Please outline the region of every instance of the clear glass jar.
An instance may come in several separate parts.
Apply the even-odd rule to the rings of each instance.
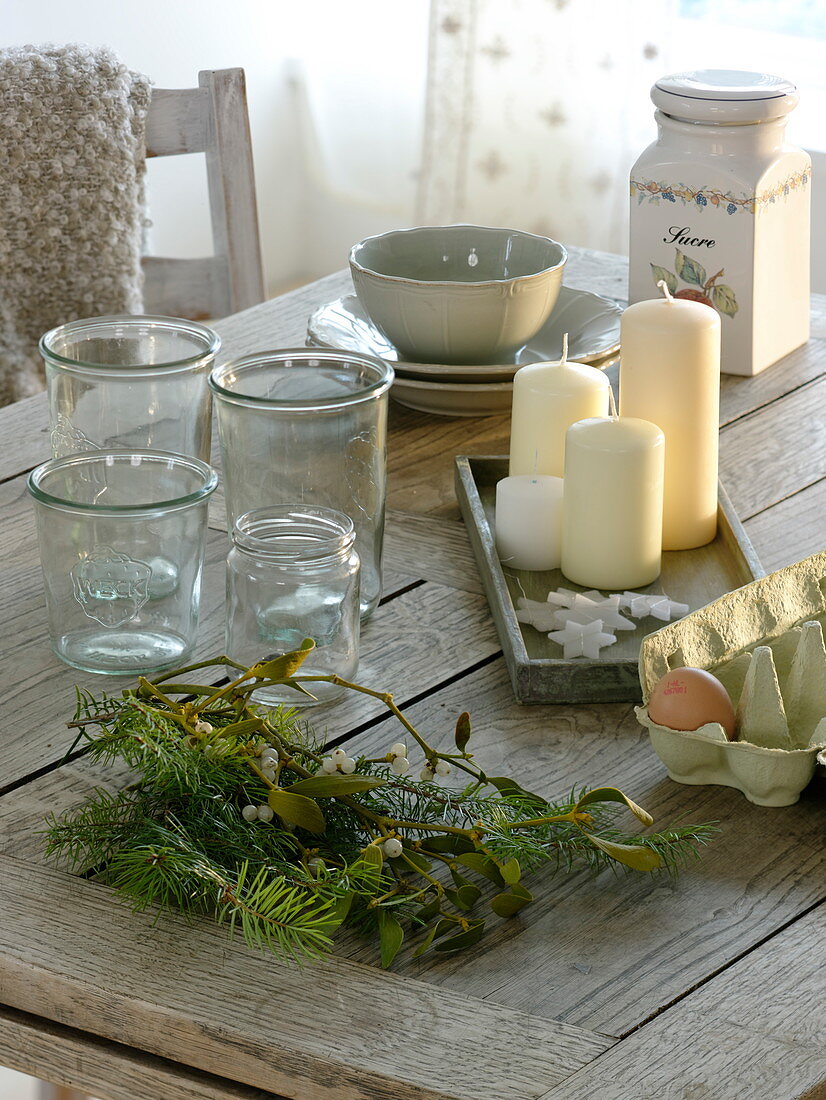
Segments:
[[[201,579],[207,529],[208,499],[218,484],[215,470],[195,458],[156,451],[95,451],[49,460],[29,475],[27,487],[34,501],[52,648],[60,659],[74,667],[97,673],[124,674],[156,670],[184,661],[194,646],[198,623]]]
[[[213,369],[209,382],[215,396],[221,444],[228,527],[231,533],[235,519],[252,509],[295,502],[340,511],[352,519],[356,534],[356,548],[362,563],[361,612],[364,619],[376,608],[381,594],[381,559],[385,516],[387,395],[394,377],[392,368],[384,361],[364,355],[339,351],[290,349],[252,355]]]
[[[300,676],[339,676],[351,680],[358,668],[360,559],[354,548],[355,532],[350,518],[335,510],[296,505],[251,510],[236,521],[232,534],[233,545],[227,559],[227,613],[226,644],[228,656],[247,665],[297,649],[306,638],[312,638],[316,647],[301,667]],[[290,687],[270,687],[255,692],[254,701],[269,704],[308,705],[313,701]],[[327,683],[306,684],[319,703],[331,701],[346,689]]]
[[[122,315],[76,320],[49,331],[40,340],[40,351],[45,363],[52,449],[55,457],[96,449],[147,448],[191,455],[208,462],[211,448],[211,395],[205,380],[221,344],[217,333],[198,323],[176,318]]]

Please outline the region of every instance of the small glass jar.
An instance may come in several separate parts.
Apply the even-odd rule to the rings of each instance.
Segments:
[[[298,649],[306,638],[312,638],[316,647],[301,667],[299,676],[337,676],[352,680],[358,666],[360,561],[354,548],[355,532],[352,520],[341,512],[299,504],[256,509],[237,518],[232,533],[232,548],[227,559],[227,615],[226,644],[228,656],[247,665]],[[314,701],[290,687],[268,687],[255,692],[253,701],[267,704],[309,705]],[[336,698],[346,689],[319,681],[305,685],[320,704]]]
[[[51,642],[58,657],[71,666],[95,673],[128,674],[152,671],[182,662],[194,648],[198,623],[201,580],[206,541],[208,501],[218,482],[214,469],[195,458],[157,451],[95,451],[49,460],[30,473],[27,488],[34,500]]]
[[[223,364],[212,371],[209,382],[215,398],[222,453],[222,476],[230,534],[236,518],[253,509],[296,502],[343,512],[354,521],[357,549],[361,562],[361,615],[365,620],[377,606],[381,595],[381,560],[385,518],[387,417],[388,393],[395,374],[386,362],[366,355],[322,349],[289,349],[256,354]]]
[[[209,462],[211,446],[211,396],[206,379],[221,343],[217,333],[203,325],[183,319],[151,316],[113,315],[73,321],[45,333],[40,340],[40,351],[45,363],[52,449],[55,458],[78,452],[117,448],[146,448],[190,455]]]

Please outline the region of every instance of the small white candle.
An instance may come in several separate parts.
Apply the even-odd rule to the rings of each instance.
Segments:
[[[496,491],[495,536],[497,552],[503,565],[518,569],[536,571],[559,568],[561,558],[562,508],[563,483],[561,478],[541,475],[522,475],[507,477],[498,482]]]
[[[668,550],[690,549],[707,543],[715,537],[717,520],[721,321],[717,311],[699,302],[672,298],[665,283],[660,283],[667,297],[635,303],[624,312],[621,325],[620,414],[650,420],[662,428],[666,441],[664,488],[663,549]]]
[[[565,576],[584,587],[612,591],[631,589],[651,583],[659,575],[661,563],[664,447],[663,431],[648,421],[629,417],[589,418],[572,425],[567,431],[561,568]]]
[[[570,424],[584,418],[608,415],[610,385],[606,376],[599,369],[575,362],[567,362],[567,334],[564,341],[563,355],[561,361],[528,364],[515,373],[512,410],[509,475],[514,476],[534,473],[559,477],[563,476],[565,435]]]

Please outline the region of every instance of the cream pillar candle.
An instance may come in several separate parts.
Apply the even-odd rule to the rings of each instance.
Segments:
[[[600,369],[574,362],[567,362],[567,334],[561,361],[530,364],[519,369],[514,376],[509,475],[541,474],[561,477],[563,473],[565,433],[570,424],[583,418],[607,415],[610,384]]]
[[[662,428],[666,440],[664,489],[663,548],[667,550],[689,549],[706,544],[715,537],[717,520],[717,496],[721,325],[717,311],[699,302],[672,298],[664,281],[659,284],[667,297],[635,303],[624,312],[621,326],[620,415],[648,419]]]
[[[563,486],[562,479],[556,477],[523,475],[504,478],[496,486],[495,537],[497,552],[503,565],[526,570],[547,570],[559,567],[561,554],[561,522]]]
[[[654,424],[637,418],[613,417],[584,419],[569,427],[566,438],[561,569],[566,577],[584,587],[612,591],[637,588],[649,584],[659,575],[661,562],[664,445],[663,432]]]

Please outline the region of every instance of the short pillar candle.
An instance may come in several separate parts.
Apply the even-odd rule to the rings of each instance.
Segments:
[[[634,417],[587,418],[569,427],[566,440],[561,569],[567,578],[585,587],[613,591],[639,588],[655,580],[661,569],[664,445],[664,433],[654,424]]]
[[[662,428],[666,440],[664,486],[663,543],[664,550],[683,550],[705,545],[715,537],[717,522],[721,320],[716,310],[702,303],[671,297],[665,283],[661,283],[667,297],[635,303],[624,312],[621,323],[620,415],[648,419]]]
[[[608,414],[610,382],[600,369],[575,362],[567,362],[567,336],[562,359],[558,362],[545,362],[526,365],[518,370],[514,377],[510,449],[510,475],[540,474],[561,477],[564,469],[565,434],[569,425],[583,418],[604,416]]]
[[[562,510],[563,483],[561,477],[520,475],[505,478],[498,482],[496,492],[495,537],[497,552],[503,565],[518,569],[537,571],[559,568],[561,558]]]

